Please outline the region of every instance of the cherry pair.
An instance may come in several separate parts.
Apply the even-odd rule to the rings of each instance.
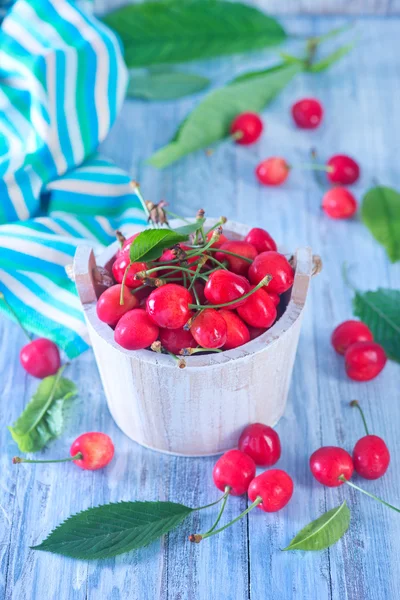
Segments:
[[[4,294],[0,292],[0,299],[7,307],[14,317],[29,341],[26,345],[23,346],[20,352],[20,362],[23,368],[31,375],[40,379],[53,375],[58,371],[61,365],[60,353],[56,344],[50,340],[45,338],[39,338],[33,341],[23,326],[17,314],[6,300]]]
[[[383,439],[375,435],[370,435],[363,412],[357,401],[353,400],[350,405],[358,408],[361,414],[365,429],[366,435],[359,439],[354,447],[352,457],[344,448],[333,446],[325,446],[315,451],[310,458],[310,468],[313,475],[318,482],[328,487],[338,487],[345,483],[400,513],[400,510],[350,482],[354,470],[362,477],[369,480],[378,479],[386,473],[390,462],[390,454],[386,444]]]
[[[352,320],[348,320],[337,326],[333,332],[331,342],[335,350],[340,354],[344,355],[345,361],[345,367],[348,377],[356,381],[367,381],[375,378],[383,369],[387,361],[386,353],[382,346],[373,341],[373,334],[367,325],[360,321]]]
[[[35,460],[13,457],[13,464],[26,463],[44,463],[73,462],[79,467],[85,470],[97,470],[103,468],[109,464],[114,455],[114,446],[110,437],[106,434],[99,432],[90,432],[80,435],[72,444],[70,450],[71,457],[63,459],[51,460]]]

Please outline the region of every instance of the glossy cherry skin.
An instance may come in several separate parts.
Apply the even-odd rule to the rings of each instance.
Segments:
[[[137,308],[130,311],[121,317],[114,331],[114,338],[116,342],[124,348],[130,350],[137,350],[149,347],[153,342],[157,340],[159,332],[159,328],[149,316],[145,310],[141,308]]]
[[[333,347],[338,353],[344,355],[347,349],[353,344],[357,342],[373,341],[373,334],[367,325],[360,321],[353,320],[349,320],[342,323],[336,327],[332,334],[331,341]]]
[[[112,327],[116,326],[120,318],[128,311],[139,306],[139,300],[130,291],[129,287],[124,287],[123,297],[124,303],[120,305],[120,299],[122,284],[117,284],[107,289],[102,293],[97,302],[96,309],[98,318]]]
[[[299,128],[306,129],[316,129],[320,124],[323,117],[323,108],[320,102],[314,98],[305,98],[293,104],[291,111],[294,121]]]
[[[250,334],[250,338],[251,340],[255,339],[267,331],[267,329],[263,328],[253,327],[249,325],[248,324],[248,329]]]
[[[276,251],[277,247],[276,243],[266,230],[259,228],[252,228],[245,237],[245,241],[253,245],[256,249],[258,253],[271,250]]]
[[[223,244],[229,241],[227,237],[222,233],[223,234],[220,234],[218,241],[216,241],[210,246],[213,248],[220,248],[222,245]],[[213,231],[210,231],[206,236],[207,243],[210,240],[213,234]]]
[[[174,261],[178,258],[172,249],[165,249],[158,261],[158,262],[163,263],[167,263],[171,261]],[[159,272],[159,277],[168,277],[170,274],[176,267],[185,266],[181,263],[185,261],[184,260],[171,264],[171,270],[164,269]],[[196,264],[191,264],[196,262],[199,258],[199,256],[194,256],[187,259],[187,268],[194,271],[196,270],[197,266]],[[183,281],[184,277],[182,272],[177,271],[170,276],[177,278]],[[186,245],[181,243],[179,246],[184,251],[192,250]]]
[[[327,177],[331,183],[344,185],[350,185],[356,182],[360,175],[360,169],[358,164],[351,157],[344,155],[335,155],[328,160],[327,165],[331,170],[327,172]]]
[[[238,448],[243,452],[251,457],[257,466],[272,466],[278,461],[281,455],[281,448],[280,439],[276,431],[271,427],[261,423],[254,423],[247,426],[243,431],[239,439]]]
[[[378,376],[383,369],[387,361],[387,357],[383,347],[375,342],[366,341],[364,342],[357,342],[348,348],[345,354],[345,365],[347,376],[356,381],[368,381],[373,379]]]
[[[114,455],[114,446],[110,437],[106,434],[99,432],[89,432],[81,435],[72,443],[70,450],[70,455],[73,456],[80,452],[83,456],[83,458],[73,461],[76,465],[85,470],[95,470],[103,468],[109,464]]]
[[[32,376],[42,379],[55,374],[59,369],[61,365],[61,361],[59,349],[55,343],[45,338],[39,338],[31,342],[30,342],[23,347],[20,352],[20,362],[24,369]]]
[[[130,249],[131,246],[133,242],[141,232],[138,232],[127,238],[125,240],[122,246],[118,252],[117,255],[118,256],[121,254],[129,255]]]
[[[366,435],[356,442],[353,452],[353,462],[355,471],[364,478],[372,480],[377,479],[383,476],[387,470],[390,462],[390,454],[386,444],[383,439],[375,435]]]
[[[271,275],[272,279],[267,286],[268,293],[273,292],[280,294],[288,290],[293,285],[294,277],[294,271],[287,259],[282,254],[272,251],[259,254],[255,259],[251,265],[248,273],[250,281],[255,285],[259,283],[266,275]]]
[[[285,182],[289,174],[290,167],[284,158],[276,157],[271,157],[261,162],[256,168],[256,177],[261,184],[271,186],[278,186]]]
[[[135,279],[135,277],[138,272],[145,271],[149,267],[143,262],[134,262],[129,268],[128,273],[125,280],[125,285],[132,289],[142,286],[143,282],[139,279]],[[120,253],[117,257],[112,267],[112,272],[115,279],[117,283],[122,283],[124,277],[125,271],[128,266],[130,261],[129,257],[129,253]],[[152,278],[157,276],[155,272],[151,274]]]
[[[251,112],[247,112],[240,114],[232,121],[230,129],[231,135],[235,136],[235,143],[243,145],[250,145],[259,139],[263,130],[263,122],[258,114]]]
[[[235,314],[232,310],[220,309],[218,312],[225,320],[227,327],[226,341],[223,346],[223,350],[229,350],[241,346],[250,341],[250,334],[246,325],[239,316]]]
[[[313,475],[318,482],[328,487],[337,487],[345,483],[338,478],[342,474],[346,480],[350,479],[353,473],[354,468],[352,458],[349,453],[340,447],[332,446],[328,446],[320,448],[313,453],[310,458],[310,468]]]
[[[194,339],[190,331],[185,330],[182,328],[177,329],[160,329],[159,335],[159,339],[163,348],[168,351],[174,354],[179,354],[182,349],[187,348],[193,348],[197,346],[197,343]]]
[[[262,497],[262,502],[257,507],[266,512],[277,512],[286,506],[292,497],[294,487],[292,479],[285,471],[278,469],[271,469],[262,473],[253,479],[248,488],[248,495],[251,502],[254,502],[258,497]]]
[[[276,307],[279,305],[280,301],[280,297],[278,293],[274,292],[273,292],[269,290],[268,293],[268,294]]]
[[[231,487],[230,494],[236,496],[242,495],[246,493],[250,483],[255,476],[256,470],[256,466],[252,458],[239,450],[234,449],[224,453],[216,462],[213,469],[213,479],[216,486],[219,490],[224,491],[227,486]]]
[[[261,288],[250,295],[247,299],[244,304],[238,307],[237,311],[240,317],[248,324],[254,327],[269,328],[275,322],[277,315],[277,311],[274,303],[267,292]]]
[[[352,217],[357,211],[357,201],[351,192],[345,188],[337,186],[329,190],[324,194],[322,202],[322,208],[329,217],[333,219],[347,219]]]
[[[191,332],[198,345],[204,348],[221,348],[226,343],[227,337],[227,326],[223,317],[214,309],[205,309],[197,315],[190,329]]]
[[[254,260],[258,253],[255,247],[250,243],[243,241],[229,241],[220,246],[219,252],[215,253],[216,259],[221,262],[224,261],[228,263],[229,270],[236,274],[246,276],[248,272],[250,264],[249,262],[239,257],[230,255],[223,252],[225,250],[232,252],[248,259]]]
[[[191,294],[185,287],[171,283],[162,286],[154,290],[147,299],[146,308],[147,312],[156,324],[163,328],[172,329],[178,329],[184,326],[190,316],[189,303],[193,302]]]
[[[245,277],[223,269],[212,272],[204,288],[204,294],[208,302],[213,305],[223,304],[240,298],[250,290],[250,284]],[[239,300],[238,302],[228,306],[231,310],[243,304],[247,300]]]

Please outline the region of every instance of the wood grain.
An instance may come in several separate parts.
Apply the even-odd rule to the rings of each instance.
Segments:
[[[13,323],[0,320],[1,471],[0,476],[0,597],[9,600],[302,600],[395,600],[400,586],[400,522],[396,514],[346,488],[327,490],[312,480],[307,463],[310,453],[321,444],[339,444],[350,450],[363,431],[358,414],[347,405],[356,396],[364,406],[372,430],[386,439],[392,454],[391,468],[380,482],[355,481],[392,502],[400,504],[399,365],[390,362],[375,381],[360,385],[345,378],[342,358],[333,353],[328,339],[335,325],[351,316],[351,294],[340,275],[344,260],[352,265],[351,277],[361,289],[375,289],[378,285],[400,289],[400,264],[390,265],[384,252],[359,221],[331,222],[320,212],[321,191],[310,174],[294,168],[286,185],[276,190],[259,188],[252,173],[257,162],[268,155],[284,155],[293,165],[307,160],[310,146],[316,146],[324,159],[337,152],[347,152],[360,160],[363,178],[353,189],[359,199],[375,176],[381,183],[399,187],[397,155],[400,126],[398,107],[400,72],[397,55],[399,19],[364,18],[355,23],[360,39],[354,52],[323,76],[299,76],[265,113],[266,133],[260,143],[247,149],[222,143],[210,157],[200,152],[161,172],[145,165],[145,159],[172,135],[177,125],[197,100],[191,97],[175,103],[127,102],[102,150],[141,182],[146,198],[169,200],[173,211],[190,216],[201,205],[212,215],[225,214],[235,220],[265,227],[288,248],[310,245],[324,260],[324,271],[313,283],[304,320],[286,411],[277,428],[284,448],[279,465],[294,476],[295,490],[292,502],[280,513],[267,515],[259,511],[221,535],[197,545],[187,544],[186,537],[195,530],[205,531],[216,512],[201,513],[167,538],[144,549],[109,561],[86,563],[30,551],[28,546],[43,539],[51,529],[70,514],[103,502],[133,499],[170,499],[198,506],[219,496],[211,481],[212,458],[195,459],[168,457],[142,448],[120,433],[109,414],[93,356],[90,351],[72,363],[69,373],[81,392],[68,411],[65,435],[50,446],[42,456],[64,457],[76,435],[88,430],[103,430],[112,436],[116,446],[116,459],[102,472],[82,472],[73,465],[11,465],[11,459],[17,450],[6,428],[17,418],[37,384],[24,376],[17,354],[24,340]],[[339,543],[323,553],[280,553],[297,531],[324,510],[338,505],[345,496],[353,513],[349,531]],[[293,100],[310,95],[318,96],[325,106],[325,120],[320,129],[312,133],[294,130],[288,112]],[[221,82],[235,73],[271,62],[271,53],[207,64],[200,68]],[[291,17],[284,21],[298,35],[318,34],[345,23],[348,19]],[[246,505],[243,498],[230,498],[226,521]],[[293,41],[291,50],[298,51],[300,42]]]

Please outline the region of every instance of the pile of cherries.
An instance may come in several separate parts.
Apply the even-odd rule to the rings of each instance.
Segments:
[[[357,209],[357,202],[354,196],[345,186],[353,184],[360,178],[360,168],[356,161],[347,155],[338,154],[331,157],[324,166],[315,162],[305,165],[299,165],[300,168],[309,168],[326,172],[328,182],[334,186],[325,193],[322,200],[322,208],[327,215],[334,219],[346,219],[352,217]],[[237,144],[250,145],[259,139],[264,129],[263,121],[257,113],[248,112],[238,115],[232,122],[230,130],[231,136]],[[283,158],[274,156],[264,160],[256,167],[255,172],[257,179],[262,185],[271,186],[279,186],[287,180],[290,172],[294,167]],[[293,104],[291,111],[292,117],[297,127],[304,129],[316,129],[321,123],[324,111],[320,102],[314,98],[304,98]]]
[[[383,369],[387,361],[387,357],[384,348],[373,340],[373,334],[367,325],[360,321],[352,320],[348,320],[337,326],[333,332],[331,339],[332,346],[339,354],[344,355],[346,372],[349,378],[361,382],[371,380],[378,376]]]
[[[277,307],[280,301],[280,295],[291,288],[294,278],[294,271],[286,257],[277,251],[276,243],[265,229],[257,228],[251,229],[244,240],[230,240],[223,234],[221,224],[227,220],[222,218],[220,222],[200,238],[196,237],[192,244],[181,243],[171,248],[166,248],[158,259],[150,262],[130,262],[130,249],[138,234],[123,240],[112,267],[112,272],[115,283],[102,293],[97,302],[97,314],[99,319],[113,328],[115,341],[125,349],[134,350],[149,348],[155,351],[187,356],[199,352],[228,350],[239,347],[262,334],[277,320]]]

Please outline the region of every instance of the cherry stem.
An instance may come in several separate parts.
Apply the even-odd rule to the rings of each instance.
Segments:
[[[141,194],[140,189],[138,182],[134,181],[131,181],[130,186],[131,184],[132,191],[138,198],[146,215],[149,220],[150,216],[150,213],[147,206],[146,207],[146,203]],[[150,220],[151,227],[154,228],[154,223]]]
[[[220,498],[213,502],[209,504],[201,506],[201,507],[194,508],[193,511],[198,511],[206,509],[214,506],[221,502],[224,499],[227,492],[228,487],[229,487],[229,492],[231,488],[229,486],[227,486],[224,493]]]
[[[237,130],[237,131],[229,136],[232,140],[236,141],[241,139],[244,135],[244,134],[242,130]]]
[[[14,317],[16,321],[30,342],[32,341],[32,338],[28,332],[23,325],[15,310],[13,308],[8,302],[2,292],[0,292],[0,299],[5,305],[8,310]]]
[[[366,433],[366,435],[369,435],[369,432],[367,424],[364,413],[357,400],[353,400],[350,402],[350,406],[358,408],[359,411],[361,415]]]
[[[215,530],[222,516],[225,509],[228,498],[231,490],[231,486],[226,486],[222,504],[216,519],[213,525],[206,533],[207,534],[208,534]]]
[[[209,248],[208,250],[212,252],[221,252],[221,253],[233,256],[240,258],[249,263],[253,263],[253,259],[250,259],[241,255],[240,254],[225,250],[226,249],[216,248]]]
[[[28,459],[22,458],[17,456],[12,459],[13,464],[28,463],[57,463],[74,461],[83,459],[83,455],[80,451],[77,454],[71,457],[63,459],[47,460],[38,460]]]
[[[192,540],[190,535],[190,541],[200,542],[201,540],[217,534],[223,531],[241,519],[252,510],[257,506],[262,503],[262,499],[259,495],[252,504],[238,516],[222,527],[218,529],[213,530],[204,534],[195,534]]]
[[[248,292],[242,296],[234,300],[224,303],[216,305],[199,305],[189,304],[189,309],[206,309],[210,308],[212,309],[216,309],[228,306],[235,304],[239,301],[245,300],[262,287],[268,285],[273,276],[267,275],[252,289]]]
[[[209,260],[213,261],[215,263],[221,268],[225,270],[228,270],[226,266],[222,263],[212,256],[209,256]],[[214,268],[213,270],[215,270]]]
[[[129,269],[130,269],[132,263],[130,262],[126,268],[125,270],[121,284],[120,299],[120,304],[121,306],[124,305],[124,292],[125,284]]]
[[[172,212],[172,211],[165,209],[164,208],[165,213],[169,215],[174,218],[178,219],[187,223],[188,224],[193,224],[189,220]]]
[[[213,352],[218,353],[223,351],[219,348],[209,348],[198,347],[194,348],[185,348],[180,351],[181,356],[190,356],[193,354],[204,352]]]
[[[374,499],[386,506],[394,510],[395,511],[400,513],[400,509],[390,504],[382,499],[371,493],[366,491],[353,483],[347,480],[344,476],[345,475],[340,475],[338,479],[353,488]]]
[[[298,168],[308,170],[314,170],[327,172],[331,172],[334,170],[333,167],[321,164],[313,163],[299,163],[301,164],[294,165],[294,168]],[[293,168],[293,164],[292,166],[291,164],[291,168]]]
[[[215,229],[220,226],[223,226],[226,222],[227,221],[226,217],[221,217],[219,221],[212,227],[206,232],[207,235]]]

